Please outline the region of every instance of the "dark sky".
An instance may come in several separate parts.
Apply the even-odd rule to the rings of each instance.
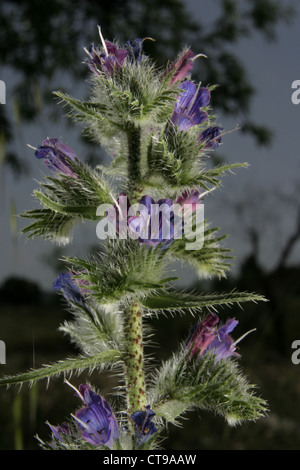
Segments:
[[[243,201],[249,209],[246,218],[257,222],[262,231],[262,241],[261,260],[267,268],[275,262],[285,238],[295,225],[295,216],[296,202],[299,201],[300,163],[298,140],[300,133],[300,105],[292,104],[292,81],[300,79],[299,55],[300,17],[298,14],[291,25],[282,25],[277,28],[278,36],[276,42],[268,43],[258,34],[232,46],[235,53],[239,55],[257,92],[252,102],[251,113],[253,120],[270,127],[274,133],[273,144],[267,148],[257,147],[253,138],[236,131],[225,136],[220,152],[229,162],[249,162],[249,169],[238,169],[235,175],[225,176],[223,188],[215,191],[205,206],[205,217],[213,221],[213,226],[222,226],[223,231],[230,234],[227,243],[237,257],[237,266],[249,250],[248,238],[242,229],[244,220],[234,217],[235,213],[231,206],[232,202]],[[25,276],[37,281],[46,289],[51,287],[55,274],[49,263],[42,261],[43,257],[50,253],[51,243],[38,240],[26,240],[23,235],[17,239],[12,238],[9,217],[9,207],[13,201],[19,214],[33,207],[32,191],[37,187],[36,180],[41,178],[41,166],[32,164],[33,173],[17,182],[8,171],[2,182],[2,191],[4,195],[4,214],[1,221],[1,250],[0,283],[9,275]],[[23,126],[18,137],[18,147],[28,159],[34,160],[33,151],[27,148],[26,144],[37,145],[47,137],[60,137],[71,145],[76,142],[75,131],[79,132],[80,128],[71,131],[66,127],[53,125],[42,118],[39,125]],[[88,239],[92,243],[97,242],[95,227],[88,224],[76,233],[75,242],[69,249],[79,256],[85,253]],[[241,124],[234,119],[219,114],[219,122],[225,130],[230,130]],[[199,9],[197,1],[186,1],[192,14],[203,21],[203,8]],[[11,76],[8,71],[2,71],[0,78],[6,82],[7,90],[7,106],[11,106],[10,97]],[[205,8],[205,18],[209,21],[214,18],[214,2],[207,2]],[[281,196],[282,192],[291,194],[292,198],[288,204]],[[298,262],[296,249],[290,262]],[[194,50],[195,54],[202,52],[199,44],[199,51]]]

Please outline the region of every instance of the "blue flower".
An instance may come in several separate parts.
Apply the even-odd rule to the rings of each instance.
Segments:
[[[199,142],[201,142],[205,143],[204,149],[214,149],[218,147],[222,140],[221,133],[223,129],[223,128],[216,126],[212,127],[210,127],[201,132],[198,138]]]
[[[226,324],[218,328],[216,326],[220,320],[216,314],[211,313],[204,320],[193,327],[187,342],[187,350],[190,350],[190,358],[202,356],[211,351],[215,356],[216,361],[227,358],[231,356],[239,356],[239,354],[235,352],[236,348],[236,344],[228,334],[231,333],[238,323],[234,318],[227,321]]]
[[[179,86],[183,90],[179,96],[175,105],[171,120],[174,125],[179,127],[180,131],[184,130],[185,131],[193,126],[198,125],[205,121],[208,117],[207,113],[200,109],[208,106],[210,99],[210,92],[208,88],[201,87],[197,89],[194,83],[190,81],[185,81]]]
[[[53,284],[53,288],[58,291],[61,290],[66,300],[79,304],[84,304],[85,302],[84,296],[82,295],[82,291],[76,283],[73,277],[72,273],[68,272],[69,273],[63,273],[59,274]]]
[[[73,178],[77,178],[77,175],[72,167],[71,161],[75,160],[77,158],[73,150],[67,145],[61,142],[55,138],[48,138],[42,142],[42,143],[37,149],[35,153],[36,158],[40,159],[44,159],[46,166],[52,171],[57,171]]]
[[[152,421],[152,419],[156,414],[150,409],[150,405],[146,405],[145,411],[137,411],[132,414],[131,417],[134,422],[136,430],[136,436],[139,444],[143,443],[153,434],[158,431],[155,425]]]
[[[78,394],[85,406],[75,413],[75,417],[78,427],[83,431],[82,434],[83,439],[96,446],[100,446],[104,445],[107,447],[111,448],[118,437],[118,424],[115,416],[109,404],[98,394],[91,390],[90,386],[86,384],[87,385],[79,385]]]
[[[218,328],[216,337],[209,344],[206,349],[206,352],[212,351],[215,355],[216,361],[218,361],[221,359],[225,359],[231,356],[235,356],[238,357],[239,355],[236,351],[236,344],[233,340],[229,335],[234,329],[237,325],[238,321],[233,318],[227,321],[226,324]]]
[[[143,39],[139,38],[135,38],[137,39],[127,41],[125,44],[125,47],[128,52],[128,60],[131,62],[141,63],[144,59],[145,57],[143,54]]]

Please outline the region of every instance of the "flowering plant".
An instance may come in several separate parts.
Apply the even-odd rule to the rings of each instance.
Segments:
[[[177,424],[185,413],[194,408],[207,409],[222,415],[230,425],[258,418],[266,413],[266,402],[256,395],[237,365],[237,342],[230,336],[238,321],[233,317],[218,327],[219,315],[210,312],[221,306],[264,300],[261,296],[246,292],[198,295],[176,291],[167,270],[175,259],[191,265],[201,277],[225,276],[230,266],[229,250],[223,248],[216,229],[209,228],[203,217],[204,200],[220,183],[223,173],[243,164],[227,164],[212,168],[206,168],[207,156],[222,143],[222,128],[216,124],[209,103],[215,86],[197,87],[190,77],[196,55],[188,48],[163,70],[158,69],[143,51],[144,40],[137,39],[120,46],[104,39],[99,28],[100,44],[86,49],[91,85],[90,101],[81,101],[60,92],[54,92],[67,108],[71,117],[84,124],[84,132],[105,147],[113,158],[111,164],[92,168],[84,163],[69,146],[55,138],[48,138],[36,149],[35,156],[44,162],[50,173],[33,194],[43,207],[26,212],[23,216],[34,221],[22,231],[32,237],[39,237],[65,244],[71,241],[73,227],[85,220],[94,221],[103,237],[98,257],[91,259],[65,258],[66,272],[59,274],[52,287],[63,295],[72,314],[72,320],[67,321],[60,327],[80,349],[80,355],[39,369],[0,379],[2,385],[29,383],[63,374],[67,378],[75,371],[109,370],[119,374],[120,387],[115,391],[115,402],[97,393],[90,384],[81,384],[77,389],[66,380],[84,405],[60,425],[49,424],[52,435],[50,442],[40,442],[43,448],[58,449],[149,449],[159,447],[162,433],[170,423]],[[177,312],[201,317],[171,358],[153,370],[144,350],[149,331],[148,318]],[[201,243],[187,247],[184,237],[200,234]]]

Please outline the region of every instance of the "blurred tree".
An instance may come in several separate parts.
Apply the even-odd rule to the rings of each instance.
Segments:
[[[6,302],[12,303],[17,305],[24,304],[37,304],[41,299],[41,293],[40,288],[37,283],[22,278],[16,277],[8,277],[3,283],[0,287],[0,302]]]
[[[203,10],[203,21],[199,25],[187,8],[185,2],[177,0],[154,0],[147,2],[140,0],[104,0],[100,2],[71,0],[44,2],[37,0],[18,1],[14,0],[2,0],[0,7],[0,61],[3,67],[13,73],[13,80],[8,85],[8,97],[13,107],[13,116],[8,106],[0,106],[0,142],[1,160],[18,174],[26,169],[26,163],[16,149],[15,138],[18,127],[24,122],[32,122],[39,116],[43,106],[54,102],[52,95],[53,81],[58,72],[66,72],[69,78],[77,80],[84,77],[87,69],[78,66],[84,56],[82,48],[97,40],[96,24],[101,24],[105,37],[112,39],[116,36],[123,41],[137,37],[154,37],[156,42],[145,42],[145,49],[160,63],[172,58],[186,45],[190,45],[194,51],[204,53],[209,57],[208,61],[201,61],[198,72],[203,83],[218,83],[222,85],[214,94],[215,108],[242,118],[242,129],[254,136],[259,144],[268,144],[271,138],[271,130],[250,120],[250,103],[255,91],[249,81],[242,63],[230,48],[239,41],[259,30],[268,40],[274,40],[277,25],[292,18],[292,7],[282,0],[215,0],[215,18],[209,25],[206,16],[206,1],[191,2],[191,7]],[[68,78],[60,81],[68,84]],[[49,117],[54,108],[49,108]]]
[[[226,205],[232,209],[231,213],[237,219],[231,222],[235,229],[243,234],[238,237],[249,244],[248,255],[240,267],[236,279],[232,278],[226,279],[214,285],[215,290],[235,288],[258,292],[269,301],[258,306],[245,306],[242,318],[243,326],[246,330],[250,328],[254,318],[259,331],[260,347],[256,346],[258,351],[271,349],[283,355],[289,353],[295,332],[299,330],[300,321],[299,312],[300,301],[299,274],[300,270],[299,257],[300,227],[300,202],[299,193],[300,183],[297,182],[288,189],[264,190],[259,191],[248,188],[244,199],[240,198],[238,202],[228,200]]]

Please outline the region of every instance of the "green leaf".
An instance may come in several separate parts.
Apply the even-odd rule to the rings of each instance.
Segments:
[[[164,270],[164,259],[165,253],[160,252],[159,250],[151,249],[133,240],[115,240],[107,241],[105,251],[97,255],[96,259],[90,260],[84,260],[76,258],[68,257],[64,260],[75,270],[86,271],[81,273],[81,279],[87,282],[87,287],[94,299],[100,302],[107,303],[119,301],[126,296],[131,295],[143,296],[147,292],[162,288],[167,283],[175,278],[163,278]]]
[[[96,220],[96,213],[97,207],[77,206],[69,205],[71,206],[60,204],[52,200],[44,194],[38,191],[34,191],[34,196],[41,201],[44,205],[53,211],[58,212],[65,215],[74,216],[81,216],[87,219]]]
[[[92,370],[103,365],[107,365],[116,362],[120,359],[120,355],[118,351],[114,350],[109,350],[103,352],[96,356],[90,357],[81,357],[68,359],[49,365],[47,365],[41,368],[13,376],[9,376],[0,378],[0,386],[5,385],[7,386],[17,384],[22,384],[28,382],[32,384],[41,379],[49,379],[52,377],[58,376],[61,374],[70,374],[75,371],[75,372],[79,373],[86,369]]]
[[[177,424],[177,420],[178,416],[180,416],[189,409],[188,404],[180,400],[172,399],[153,407],[152,408],[156,415],[163,418],[166,421],[173,424]]]
[[[160,291],[141,299],[142,305],[152,311],[159,310],[167,310],[171,311],[176,310],[193,310],[191,311],[206,309],[213,309],[219,306],[229,306],[233,304],[238,304],[250,301],[254,302],[266,300],[263,296],[246,292],[240,292],[234,291],[227,293],[219,294],[221,293],[197,295],[168,291]]]
[[[73,112],[72,113],[73,117],[76,117],[77,119],[92,120],[102,119],[101,113],[107,112],[107,108],[104,104],[91,102],[82,101],[74,98],[69,95],[59,91],[54,91],[53,94],[62,100],[61,101],[68,105]]]
[[[200,171],[197,176],[192,175],[183,183],[189,186],[200,186],[209,191],[209,185],[217,187],[221,184],[221,177],[224,173],[228,172],[232,172],[233,169],[242,167],[243,168],[247,168],[249,164],[245,163],[236,163],[232,164],[227,164],[218,166],[212,169]]]
[[[211,276],[225,277],[227,272],[232,265],[228,262],[234,257],[228,254],[232,251],[222,247],[221,243],[227,236],[215,237],[214,235],[220,229],[216,228],[204,230],[204,240],[202,248],[199,250],[186,250],[186,244],[187,242],[184,238],[175,240],[170,246],[168,253],[170,256],[174,256],[180,260],[189,264],[193,268],[194,268],[200,277],[213,277]]]
[[[106,309],[92,298],[88,296],[85,300],[84,304],[80,304],[72,303],[70,310],[73,319],[64,322],[59,328],[60,331],[70,336],[70,340],[87,356],[92,357],[97,356],[101,351],[105,352],[112,349],[118,351],[122,354],[123,349],[124,331],[124,320],[122,315],[115,309]],[[81,279],[78,274],[77,278]]]
[[[21,233],[27,234],[28,238],[37,237],[54,241],[58,243],[65,244],[69,242],[71,238],[71,232],[77,222],[78,224],[79,219],[72,216],[54,212],[50,209],[38,209],[36,210],[28,211],[20,216],[24,218],[36,219],[37,220],[22,230]]]
[[[109,186],[101,177],[99,171],[93,170],[77,159],[71,162],[73,170],[77,176],[76,178],[65,175],[59,175],[56,177],[47,177],[45,182],[41,183],[41,187],[44,191],[34,191],[34,197],[43,204],[44,208],[26,212],[20,217],[36,219],[34,222],[22,231],[32,237],[37,236],[55,241],[59,243],[67,243],[70,239],[70,233],[75,224],[85,219],[95,221],[97,220],[97,209],[100,204],[113,204],[113,201]]]
[[[194,408],[209,411],[224,417],[230,426],[246,420],[255,420],[265,415],[267,411],[267,402],[253,392],[255,388],[242,374],[236,362],[230,358],[217,361],[212,353],[206,354],[199,358],[190,360],[183,344],[181,351],[173,355],[172,358],[162,364],[161,368],[157,370],[152,379],[152,387],[148,391],[152,409],[157,411],[160,416],[166,420],[174,423],[183,413]]]

